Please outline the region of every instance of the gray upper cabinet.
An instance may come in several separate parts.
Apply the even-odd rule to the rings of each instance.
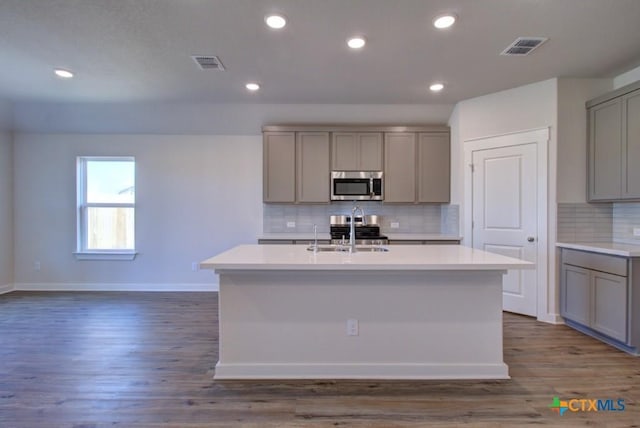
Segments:
[[[449,128],[444,126],[307,125],[264,125],[263,130],[263,202],[268,203],[330,203],[330,170],[345,171],[384,171],[384,203],[448,203],[450,199],[450,139]]]
[[[296,155],[297,159],[296,164],[297,173],[296,200],[301,203],[328,203],[330,197],[329,158],[330,148],[328,132],[298,132],[296,135]]]
[[[449,132],[391,133],[385,133],[385,203],[446,203],[450,201],[450,145]]]
[[[383,169],[383,140],[381,132],[333,132],[331,149],[332,151],[332,157],[331,166],[332,170],[345,171],[379,171]]]
[[[263,201],[271,203],[291,203],[295,202],[296,193],[295,190],[296,172],[295,165],[295,132],[263,132]]]
[[[593,107],[589,112],[589,127],[590,145],[589,149],[590,183],[590,201],[619,199],[621,195],[621,158],[622,149],[621,126],[621,109],[622,103],[620,99],[615,99],[606,103]]]
[[[598,98],[587,103],[589,128],[588,173],[588,200],[595,201],[640,200],[640,170],[634,166],[639,164],[640,160],[640,84],[633,84]]]
[[[418,133],[417,147],[418,167],[418,195],[417,202],[426,203],[448,203],[450,200],[450,142],[448,133]]]
[[[414,203],[416,199],[416,133],[396,132],[398,133],[385,133],[384,142],[385,149],[384,162],[384,190],[385,194],[384,201],[391,203]]]
[[[272,131],[263,133],[263,202],[268,203],[328,203],[330,195],[329,188],[329,153],[330,144],[328,132],[307,132]]]
[[[623,96],[622,102],[623,118],[623,140],[625,143],[624,148],[623,177],[626,178],[622,196],[626,199],[640,199],[640,169],[638,166],[640,163],[640,89],[627,95]]]

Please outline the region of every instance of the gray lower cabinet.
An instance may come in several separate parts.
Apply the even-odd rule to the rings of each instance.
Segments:
[[[258,244],[269,245],[290,245],[295,243],[295,241],[294,240],[280,239],[258,239]]]
[[[633,299],[639,300],[631,285],[631,277],[630,260],[623,257],[566,249],[562,249],[562,257],[560,299],[561,313],[568,325],[615,345],[629,352],[636,353],[640,334],[637,328],[630,329],[632,322]],[[607,338],[616,341],[611,342]]]
[[[566,318],[577,322],[586,326],[590,325],[590,317],[591,285],[590,270],[583,268],[566,264],[562,265],[562,283],[563,281],[561,300],[561,315]]]
[[[390,245],[459,245],[461,240],[405,240],[397,240],[393,239],[388,241]]]
[[[588,102],[587,109],[589,129],[588,174],[588,199],[595,202],[599,201],[640,200],[640,170],[637,166],[640,162],[640,84],[633,84]]]
[[[591,273],[593,309],[592,307],[591,327],[595,330],[622,342],[626,342],[627,332],[627,278],[616,275],[596,271]]]
[[[269,245],[284,245],[289,244],[289,245],[293,244],[300,245],[308,245],[314,242],[313,238],[309,239],[294,239],[296,240],[288,239],[274,239],[270,238],[268,239],[258,239],[258,244]],[[318,245],[326,245],[330,244],[330,240],[322,239],[318,239]]]

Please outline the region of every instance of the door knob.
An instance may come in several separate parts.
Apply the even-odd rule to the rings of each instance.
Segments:
[[[535,238],[531,236],[529,236],[528,238],[527,236],[527,241],[530,242],[534,242],[535,240]]]

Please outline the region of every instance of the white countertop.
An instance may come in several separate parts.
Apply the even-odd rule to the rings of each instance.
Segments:
[[[496,270],[533,268],[532,263],[458,245],[414,245],[390,246],[388,252],[358,252],[353,254],[346,252],[321,252],[315,253],[306,250],[307,246],[299,245],[241,245],[201,262],[200,267],[204,269],[227,270],[301,270],[314,271],[341,270],[345,271],[364,270],[370,271],[429,270]]]
[[[592,252],[627,257],[640,257],[640,245],[636,245],[611,242],[587,242],[573,243],[557,242],[556,247]]]
[[[381,234],[388,237],[391,240],[415,240],[419,241],[426,240],[461,240],[461,237],[456,235],[431,234],[415,233],[387,233],[382,230]],[[315,235],[311,232],[306,233],[265,233],[258,235],[257,239],[272,240],[313,240]],[[318,233],[318,240],[330,240],[331,238],[328,232]]]

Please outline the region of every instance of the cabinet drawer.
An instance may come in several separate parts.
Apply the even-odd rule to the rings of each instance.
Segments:
[[[562,249],[562,262],[568,264],[573,265],[626,277],[627,275],[627,259],[625,258],[608,255],[586,252],[568,249]]]
[[[294,244],[293,240],[273,239],[259,239],[257,244],[276,245],[287,245]]]

